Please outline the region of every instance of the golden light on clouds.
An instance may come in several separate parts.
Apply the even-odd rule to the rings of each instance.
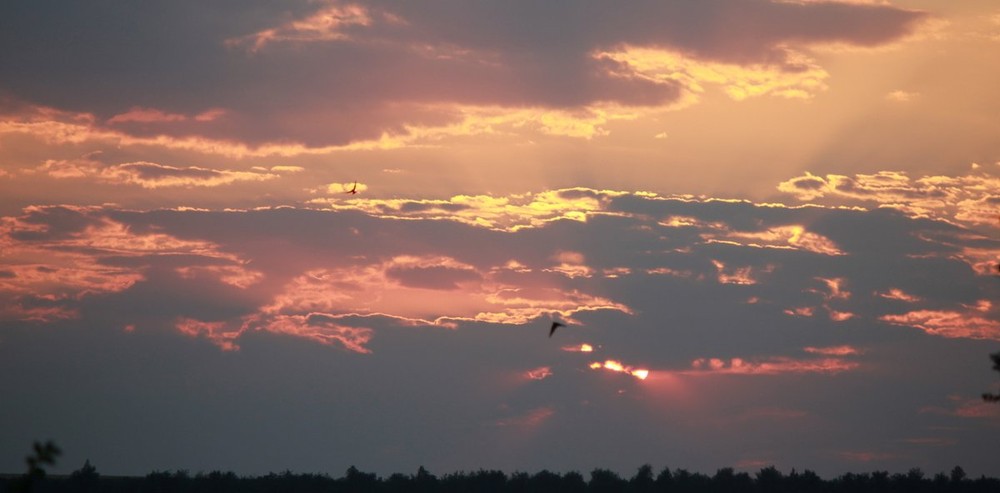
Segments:
[[[678,51],[632,46],[623,46],[617,51],[606,51],[594,53],[594,58],[614,61],[628,70],[615,72],[614,76],[639,78],[661,83],[677,83],[684,89],[686,95],[677,106],[682,107],[697,101],[700,94],[706,93],[706,86],[719,86],[731,98],[738,101],[767,95],[787,98],[808,99],[827,88],[826,80],[830,75],[803,53],[788,49],[783,50],[784,60],[774,64],[746,64],[724,63],[695,58]]]
[[[960,176],[934,175],[911,178],[906,171],[880,171],[875,173],[848,175],[829,174],[822,176],[810,173],[781,182],[777,190],[793,195],[800,201],[836,204],[869,203],[881,207],[891,207],[915,217],[925,217],[975,225],[998,226],[996,197],[1000,197],[1000,165],[986,169],[975,166],[972,173]]]
[[[244,47],[251,52],[258,52],[271,43],[304,43],[328,41],[338,41],[350,39],[345,30],[352,26],[368,26],[372,24],[373,18],[372,14],[366,7],[354,4],[339,5],[339,4],[328,5],[305,17],[293,20],[279,26],[268,28],[255,33],[226,40],[226,45],[233,47]]]
[[[759,232],[729,231],[716,234],[712,233],[703,235],[710,241],[719,242],[757,248],[774,248],[806,251],[819,254],[835,256],[844,254],[833,241],[821,235],[807,231],[803,225],[788,225],[775,227]]]
[[[607,370],[612,372],[623,373],[634,377],[640,380],[645,380],[650,374],[649,370],[641,368],[636,368],[626,365],[619,361],[610,359],[603,362],[594,362],[589,365],[589,368],[596,370]]]
[[[420,200],[355,198],[348,200],[339,197],[332,199],[316,199],[312,202],[328,205],[333,210],[357,210],[379,217],[405,219],[430,219],[456,221],[475,226],[502,231],[515,232],[525,228],[537,228],[558,220],[586,221],[588,215],[603,211],[606,198],[624,195],[624,192],[596,191],[581,189],[567,189],[537,193],[515,194],[504,196],[480,195],[456,195],[447,200],[435,199]],[[565,258],[562,263],[570,263]],[[573,256],[569,261],[577,259]]]

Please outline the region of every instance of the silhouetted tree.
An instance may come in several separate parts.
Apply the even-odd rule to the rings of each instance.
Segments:
[[[349,467],[341,481],[348,493],[365,493],[375,491],[378,483],[378,477],[373,473],[366,473],[362,472],[353,465]],[[420,470],[426,473],[421,466]]]
[[[824,481],[813,471],[806,469],[800,474],[793,469],[786,479],[789,491],[803,492],[810,491],[820,491]]]
[[[718,469],[712,479],[714,486],[713,491],[721,493],[730,493],[751,491],[753,485],[753,481],[748,474],[744,472],[736,473],[732,467]]]
[[[776,492],[783,491],[784,476],[775,466],[769,466],[762,469],[756,474],[755,481],[756,482],[758,491],[767,492]]]
[[[637,472],[629,481],[630,491],[641,493],[648,493],[653,491],[655,487],[655,480],[652,467],[650,464],[644,464],[638,468]]]
[[[70,482],[75,491],[88,493],[96,491],[100,475],[97,472],[96,468],[90,462],[87,458],[81,468],[71,473],[70,478]]]
[[[39,483],[46,478],[46,472],[43,466],[51,466],[55,464],[57,457],[61,454],[61,450],[51,441],[41,443],[37,441],[33,443],[32,453],[25,457],[25,461],[27,468],[25,475],[12,482],[11,486],[11,490],[16,493],[28,493],[37,487]]]
[[[587,488],[587,484],[583,476],[578,472],[572,471],[564,474],[562,484],[562,493],[584,493]]]
[[[673,490],[673,476],[670,471],[669,467],[664,467],[656,477],[654,482],[656,490],[660,492],[667,492]]]
[[[990,354],[990,358],[993,362],[993,369],[1000,372],[1000,352]],[[984,393],[982,396],[983,399],[988,402],[1000,402],[1000,392],[996,393],[998,394]]]
[[[595,493],[616,493],[624,490],[628,482],[618,476],[618,474],[610,470],[597,468],[591,472],[591,478],[588,487],[589,491]]]

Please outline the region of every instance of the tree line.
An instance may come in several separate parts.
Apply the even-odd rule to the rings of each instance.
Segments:
[[[884,471],[846,474],[825,480],[810,470],[785,473],[772,466],[750,473],[723,467],[711,475],[679,469],[665,468],[656,473],[650,465],[643,465],[630,477],[605,469],[594,469],[587,477],[577,472],[557,473],[544,470],[535,473],[483,470],[445,474],[439,477],[420,467],[414,475],[397,473],[383,477],[351,467],[341,477],[319,474],[285,472],[256,476],[239,476],[232,472],[213,471],[191,474],[186,471],[154,471],[145,476],[125,477],[102,476],[88,461],[80,469],[67,476],[48,476],[35,470],[29,483],[24,476],[0,477],[0,492],[31,493],[397,493],[728,493],[868,493],[935,493],[939,492],[994,493],[1000,491],[1000,479],[987,477],[969,478],[959,466],[944,474],[926,475],[919,469],[894,474]]]

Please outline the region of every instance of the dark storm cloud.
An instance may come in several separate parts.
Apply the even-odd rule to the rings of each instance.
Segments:
[[[703,2],[635,2],[625,6],[599,2],[403,2],[342,3],[338,2],[215,2],[211,5],[147,2],[141,8],[116,2],[79,3],[52,1],[7,4],[0,8],[0,57],[6,62],[0,90],[17,100],[95,115],[98,122],[139,135],[206,136],[254,143],[289,141],[321,146],[377,138],[384,133],[406,133],[406,126],[438,126],[461,118],[447,104],[576,109],[603,102],[643,106],[666,105],[684,96],[680,82],[636,77],[624,63],[594,54],[630,46],[668,49],[704,61],[773,66],[790,74],[808,69],[784,52],[829,42],[871,47],[891,42],[911,33],[927,15],[890,6],[824,2],[810,3],[716,0]]]

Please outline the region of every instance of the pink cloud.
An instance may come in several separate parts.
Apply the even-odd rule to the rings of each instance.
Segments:
[[[366,354],[372,351],[365,346],[373,338],[374,331],[368,328],[347,326],[339,323],[340,317],[335,315],[320,313],[311,313],[306,315],[282,315],[261,319],[258,326],[255,320],[251,319],[250,326],[257,326],[267,331],[305,338],[326,345],[339,345],[348,350],[359,353]]]
[[[807,373],[835,374],[856,369],[860,367],[858,363],[837,358],[799,359],[784,357],[775,357],[761,360],[748,360],[741,358],[733,358],[728,361],[716,358],[702,358],[692,361],[692,369],[677,372],[686,375],[713,375],[717,374],[740,375],[771,375]]]
[[[218,244],[207,241],[183,239],[157,231],[137,231],[125,224],[107,217],[100,208],[53,206],[26,208],[23,216],[0,218],[0,242],[4,255],[4,269],[0,279],[0,294],[16,298],[31,297],[53,300],[79,300],[89,296],[123,292],[146,278],[145,267],[154,256],[163,258],[185,256],[200,259],[210,264],[180,270],[183,275],[203,275],[216,278],[231,285],[245,287],[260,278],[260,274],[246,268],[244,259],[223,251]],[[69,314],[71,309],[9,310],[8,316],[37,318],[44,312],[46,318],[66,318],[58,313]],[[126,262],[108,262],[112,259],[139,259],[137,264]]]
[[[861,354],[865,351],[849,345],[840,345],[842,346],[820,347],[807,347],[803,348],[805,352],[815,354],[830,356],[848,356]]]
[[[237,329],[235,330],[227,328],[227,323],[223,321],[219,322],[206,322],[190,318],[182,317],[176,321],[175,327],[179,332],[192,337],[205,337],[225,351],[230,351],[237,350],[238,347],[235,341],[243,331]]]
[[[895,325],[917,328],[928,334],[948,338],[959,338],[1000,341],[1000,322],[993,318],[989,318],[979,313],[974,309],[967,309],[963,311],[928,310],[918,310],[900,314],[882,316],[879,320]]]
[[[984,401],[980,398],[967,399],[960,396],[949,396],[951,403],[950,407],[929,406],[920,409],[920,413],[946,415],[960,418],[979,419],[995,419],[1000,418],[1000,407],[993,403]]]
[[[609,310],[631,313],[628,307],[606,298],[554,286],[540,285],[528,275],[501,266],[478,268],[445,256],[422,256],[400,255],[380,262],[359,264],[341,267],[312,269],[292,279],[261,311],[265,313],[301,313],[310,311],[333,312],[382,313],[404,318],[432,320],[434,324],[447,325],[460,320],[521,324],[554,314],[568,320],[580,311]]]

